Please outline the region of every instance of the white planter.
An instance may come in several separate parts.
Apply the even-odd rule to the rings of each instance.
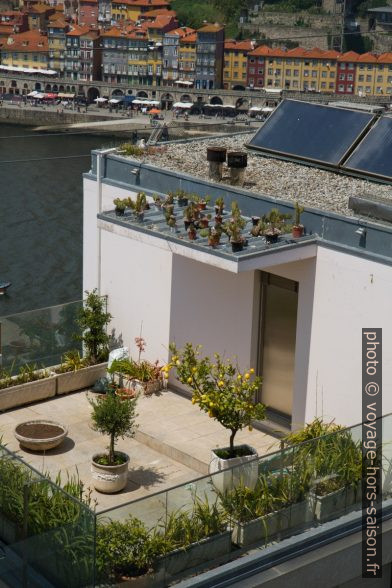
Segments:
[[[182,550],[181,548],[169,553],[161,558],[160,563],[159,570],[164,570],[165,574],[173,576],[182,572],[187,569],[196,567],[204,563],[209,562],[230,553],[231,549],[231,532],[228,531],[203,539],[200,542],[192,544]]]
[[[14,386],[0,390],[0,411],[2,411],[19,406],[32,403],[41,400],[55,396],[56,390],[56,377],[54,374],[49,377],[31,382]]]
[[[86,367],[75,371],[59,373],[57,375],[57,385],[56,394],[60,395],[87,388],[91,388],[98,379],[105,376],[107,367],[107,362]]]
[[[252,489],[256,486],[258,475],[258,463],[256,450],[250,446],[246,445],[236,446],[236,450],[240,447],[246,447],[249,451],[249,455],[225,459],[218,457],[215,452],[217,450],[212,450],[211,457],[209,468],[210,475],[221,471],[221,474],[212,477],[213,483],[216,489],[221,492],[224,492],[240,485],[241,484]],[[222,448],[222,450],[227,450],[230,448]]]
[[[233,543],[241,547],[247,546],[262,541],[266,542],[275,538],[278,534],[282,533],[286,536],[290,534],[289,530],[295,531],[297,529],[305,526],[309,519],[309,508],[308,501],[302,501],[254,520],[244,523],[238,522],[234,524],[232,535]]]
[[[127,483],[128,474],[129,456],[120,452],[115,452],[124,456],[128,459],[124,464],[111,466],[101,465],[95,462],[95,459],[103,454],[95,454],[92,459],[91,468],[93,483],[95,489],[100,492],[109,494],[118,492],[124,489]]]

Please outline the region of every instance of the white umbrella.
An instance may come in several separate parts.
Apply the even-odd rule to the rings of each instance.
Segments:
[[[109,100],[109,103],[116,104],[120,103],[122,101],[122,97],[121,99],[113,98]]]
[[[28,94],[27,93],[27,97],[32,97],[36,96],[39,92],[35,90],[33,91]]]
[[[271,107],[264,107],[263,109],[262,107],[262,112],[267,113],[271,112],[275,109]]]
[[[228,104],[225,104],[221,107],[224,108],[228,108],[235,109],[236,107],[236,106]]]
[[[256,112],[261,112],[262,110],[262,108],[257,106],[254,106],[250,108],[249,111]]]
[[[178,102],[174,104],[173,107],[174,108],[188,109],[193,107],[193,103],[188,103]]]
[[[99,97],[95,99],[94,102],[100,103],[105,102],[109,101],[108,100],[107,98]]]

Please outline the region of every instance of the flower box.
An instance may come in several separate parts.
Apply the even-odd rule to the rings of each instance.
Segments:
[[[269,541],[281,533],[288,535],[290,530],[294,530],[303,527],[309,519],[309,506],[307,501],[302,501],[266,515],[255,520],[243,523],[239,522],[235,523],[232,533],[232,540],[234,544],[243,547],[262,541]]]
[[[203,539],[184,548],[177,549],[160,558],[159,570],[164,570],[166,575],[174,576],[190,568],[196,567],[204,563],[212,561],[230,553],[231,549],[231,531],[225,531],[225,532]]]
[[[310,492],[309,499],[310,507],[313,513],[315,520],[321,523],[338,518],[351,510],[353,506],[361,500],[361,494],[360,485],[353,485],[351,486],[342,488],[323,496],[319,496],[314,492]]]
[[[19,406],[32,403],[41,400],[55,396],[56,392],[56,375],[52,373],[50,376],[37,380],[13,386],[0,390],[0,411],[2,411]]]
[[[107,367],[107,362],[102,363],[67,372],[57,373],[57,379],[56,394],[60,395],[83,389],[92,387],[99,378],[105,376]]]

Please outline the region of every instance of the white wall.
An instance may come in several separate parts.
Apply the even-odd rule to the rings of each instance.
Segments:
[[[170,341],[174,341],[179,348],[188,342],[203,345],[203,354],[208,355],[218,352],[229,357],[236,357],[241,368],[245,369],[251,366],[251,337],[253,325],[253,306],[254,272],[247,272],[236,274],[176,255],[173,255],[173,285],[171,301],[171,318]]]
[[[312,330],[307,388],[306,421],[311,420],[315,414],[323,415],[325,419],[335,418],[339,424],[352,425],[362,421],[361,378],[361,329],[383,327],[383,379],[384,383],[383,406],[384,414],[392,411],[392,396],[389,390],[392,379],[392,328],[391,298],[392,288],[392,268],[350,255],[319,247],[316,266],[316,276]]]
[[[108,310],[114,317],[109,327],[114,328],[116,337],[121,335],[124,345],[128,346],[133,357],[137,358],[137,349],[133,339],[139,335],[142,325],[142,335],[147,344],[143,357],[153,362],[157,359],[166,362],[168,358],[168,345],[170,326],[172,275],[172,254],[168,251],[147,245],[113,232],[102,230],[102,240],[101,257],[102,271],[101,294],[108,294]]]

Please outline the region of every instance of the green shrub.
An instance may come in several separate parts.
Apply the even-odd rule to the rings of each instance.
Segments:
[[[96,289],[91,292],[86,291],[87,296],[83,306],[79,311],[77,321],[78,325],[82,331],[82,335],[76,335],[75,338],[83,343],[89,363],[94,364],[107,360],[109,351],[109,344],[110,338],[107,332],[107,326],[113,316],[106,311],[106,298],[99,295]]]

